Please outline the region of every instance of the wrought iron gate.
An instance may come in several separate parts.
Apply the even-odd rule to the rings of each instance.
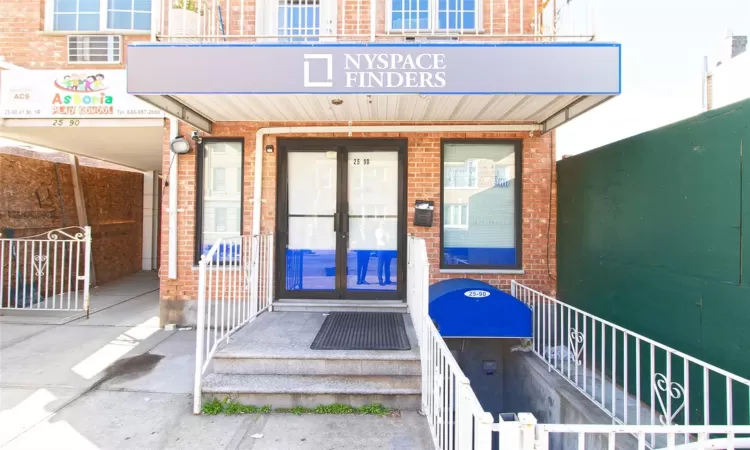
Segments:
[[[18,238],[3,238],[0,234],[0,309],[55,311],[84,311],[89,312],[89,299],[91,252],[91,227],[70,227],[52,230],[38,235]]]

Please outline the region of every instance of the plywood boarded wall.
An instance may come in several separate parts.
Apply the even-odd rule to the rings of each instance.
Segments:
[[[143,191],[143,174],[136,172],[114,170],[90,167],[80,167],[80,174],[89,221],[93,231],[92,252],[98,285],[141,270]],[[46,161],[12,155],[0,154],[0,228],[13,228],[17,237],[34,235],[56,228],[79,225],[76,212],[71,169],[69,164]]]

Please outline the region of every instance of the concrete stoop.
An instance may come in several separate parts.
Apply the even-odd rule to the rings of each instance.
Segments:
[[[418,410],[420,406],[420,376],[333,376],[277,375],[251,375],[219,374],[213,373],[204,380],[204,398],[211,399],[215,398],[222,399],[228,396],[239,403],[258,406],[270,405],[274,408],[290,408],[296,406],[311,408],[321,405],[340,403],[358,407],[369,404],[378,403],[390,408],[406,410]]]
[[[309,347],[325,317],[325,314],[310,312],[274,312],[264,314],[246,328],[239,331],[233,341],[217,352],[213,361],[213,372],[204,379],[202,391],[206,400],[230,398],[242,404],[261,406],[269,405],[275,408],[288,408],[299,406],[310,408],[335,403],[341,403],[357,407],[372,403],[403,410],[420,410],[421,365],[412,326],[408,316],[404,316],[412,349],[407,351],[359,351],[339,350],[331,351],[311,350]]]

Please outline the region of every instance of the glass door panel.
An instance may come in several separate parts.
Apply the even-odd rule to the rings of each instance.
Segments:
[[[364,291],[396,291],[398,286],[398,217],[399,205],[398,198],[399,156],[397,151],[350,151],[347,157],[347,201],[348,209],[345,213],[344,220],[348,220],[348,232],[346,260],[346,289]]]
[[[336,280],[337,269],[336,258],[337,234],[334,226],[337,208],[337,180],[338,166],[335,152],[288,152],[287,161],[288,234],[285,258],[285,291],[333,291],[337,289]]]

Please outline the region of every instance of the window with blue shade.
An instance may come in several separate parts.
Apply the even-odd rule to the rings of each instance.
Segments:
[[[279,36],[289,36],[279,40],[291,42],[306,42],[319,40],[320,30],[321,12],[319,0],[292,0],[286,1],[282,0],[279,2],[278,21],[278,32]]]
[[[442,150],[441,269],[517,269],[521,268],[520,247],[520,221],[521,217],[520,190],[521,146],[519,141],[465,141],[447,140],[442,143]]]
[[[390,0],[391,11],[390,29],[394,31],[464,31],[477,29],[477,15],[479,0]]]

